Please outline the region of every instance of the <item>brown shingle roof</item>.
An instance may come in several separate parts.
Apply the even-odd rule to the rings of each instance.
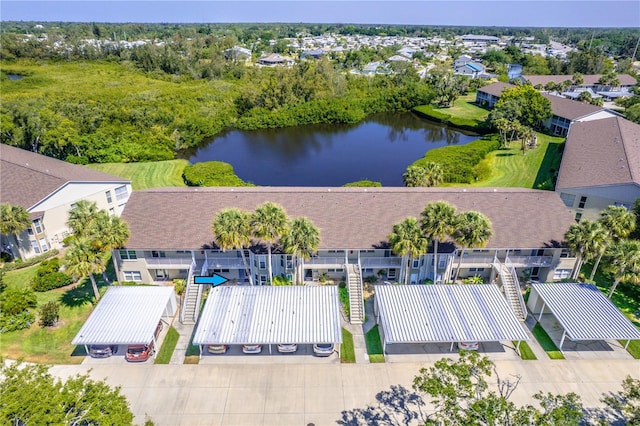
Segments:
[[[128,180],[84,167],[59,160],[8,145],[0,144],[0,202],[23,206],[28,209],[68,182],[129,182]]]
[[[567,80],[571,81],[573,79],[573,75],[523,75],[522,77],[526,80],[530,81],[533,86],[540,84],[544,85],[552,81],[555,83],[560,83]],[[603,74],[597,74],[595,75],[583,75],[583,85],[596,85]],[[619,79],[621,85],[636,85],[637,83],[636,79],[627,74],[620,74],[616,77]]]
[[[551,104],[552,113],[559,117],[565,118],[572,121],[604,110],[604,108],[558,96],[551,95],[546,93],[541,94],[546,98],[550,100]]]
[[[477,91],[484,92],[497,97],[500,97],[503,91],[507,89],[515,87],[515,86],[502,82],[495,82],[497,83],[490,84],[477,89]]]
[[[614,117],[606,119],[574,123],[570,128],[556,185],[557,189],[633,183],[640,184],[640,125],[619,117]]]
[[[308,216],[321,231],[321,249],[371,248],[386,242],[393,225],[409,216],[420,217],[420,213],[430,201],[447,200],[457,207],[458,211],[473,210],[481,211],[489,217],[494,227],[494,235],[489,242],[489,247],[509,247],[534,248],[555,245],[562,240],[565,232],[574,220],[555,192],[512,188],[491,189],[487,188],[343,188],[255,187],[221,188],[175,188],[153,189],[133,192],[121,216],[130,225],[131,237],[126,248],[137,249],[195,249],[212,245],[211,224],[213,218],[222,208],[237,207],[251,211],[264,202],[271,201],[282,205],[290,217]]]

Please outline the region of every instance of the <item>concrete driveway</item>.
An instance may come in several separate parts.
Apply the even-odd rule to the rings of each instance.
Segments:
[[[52,367],[51,373],[63,378],[80,373],[88,373],[95,379],[106,378],[108,383],[121,386],[140,425],[148,415],[158,425],[336,425],[339,420],[352,418],[368,406],[382,404],[391,396],[402,395],[405,390],[411,390],[412,380],[421,368],[433,363],[403,363],[365,364],[233,364],[176,365],[132,364],[59,365]],[[526,361],[496,360],[499,376],[504,379],[516,374],[521,376],[520,384],[511,399],[519,406],[531,402],[531,395],[539,391],[558,393],[576,392],[581,395],[585,407],[600,407],[603,393],[619,390],[623,378],[629,374],[640,379],[640,360],[562,360]]]

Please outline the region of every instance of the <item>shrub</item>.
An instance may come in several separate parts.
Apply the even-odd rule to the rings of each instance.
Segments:
[[[382,185],[380,182],[368,180],[361,180],[341,185],[344,187],[382,187]]]
[[[340,281],[338,285],[340,289],[345,288],[346,288],[346,282],[344,281]]]
[[[40,327],[47,327],[54,326],[58,322],[59,316],[59,303],[54,301],[49,301],[40,307]]]
[[[346,316],[349,317],[350,315],[350,307],[349,294],[348,290],[345,285],[345,287],[341,288],[339,286],[339,299],[341,303],[344,310]]]
[[[475,275],[471,277],[462,278],[461,280],[463,284],[482,284],[484,281],[482,277],[478,275]]]
[[[74,281],[71,277],[64,273],[59,271],[60,266],[60,262],[58,258],[54,258],[52,259],[43,261],[39,266],[34,277],[31,282],[31,286],[35,291],[42,292],[62,287],[70,284]]]
[[[35,316],[30,310],[26,310],[15,315],[5,315],[4,313],[0,313],[0,334],[3,333],[25,329],[29,328],[35,321]]]
[[[44,260],[58,255],[59,253],[58,249],[54,249],[47,252],[32,258],[25,261],[21,259],[15,259],[14,263],[9,263],[5,265],[2,269],[6,272],[18,269],[29,267],[39,263]]]
[[[0,294],[0,311],[5,315],[10,316],[19,314],[29,309],[37,306],[37,299],[35,294],[31,288],[23,288],[9,287]]]
[[[376,276],[372,275],[371,275],[364,278],[364,282],[367,283],[372,284],[377,282],[377,280]]]
[[[186,280],[184,279],[173,279],[174,289],[177,295],[183,295],[186,289]]]
[[[291,285],[291,283],[287,278],[279,276],[274,276],[273,279],[272,285],[277,286],[286,286]]]
[[[328,281],[329,277],[327,273],[322,273],[319,277],[318,279],[320,283],[324,283]]]
[[[186,166],[183,172],[183,178],[186,184],[190,186],[252,186],[236,176],[231,165],[227,163],[216,161],[202,162]]]

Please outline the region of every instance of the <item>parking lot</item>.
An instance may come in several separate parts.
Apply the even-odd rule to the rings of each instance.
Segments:
[[[338,354],[335,350],[332,355],[325,357],[314,356],[312,344],[298,345],[296,353],[279,353],[277,350],[277,345],[271,345],[271,351],[268,345],[263,345],[261,353],[257,354],[243,354],[241,345],[231,345],[225,354],[209,354],[205,349],[200,360],[200,364],[258,364],[265,363],[272,364],[276,363],[289,364],[325,364],[340,363],[340,359]]]
[[[453,347],[451,351],[451,343],[426,343],[424,344],[399,344],[387,345],[385,359],[388,362],[434,362],[444,357],[456,358],[458,355],[458,349],[455,343]],[[511,342],[480,342],[478,352],[494,361],[503,360],[520,360],[520,356],[515,352],[515,345]]]

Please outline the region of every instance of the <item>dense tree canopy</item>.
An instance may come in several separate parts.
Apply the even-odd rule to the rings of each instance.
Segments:
[[[508,116],[517,121],[523,125],[534,128],[541,128],[543,121],[551,117],[552,114],[550,101],[542,96],[539,91],[528,85],[524,85],[505,90],[501,95],[499,101],[496,103],[495,110],[502,111]]]

